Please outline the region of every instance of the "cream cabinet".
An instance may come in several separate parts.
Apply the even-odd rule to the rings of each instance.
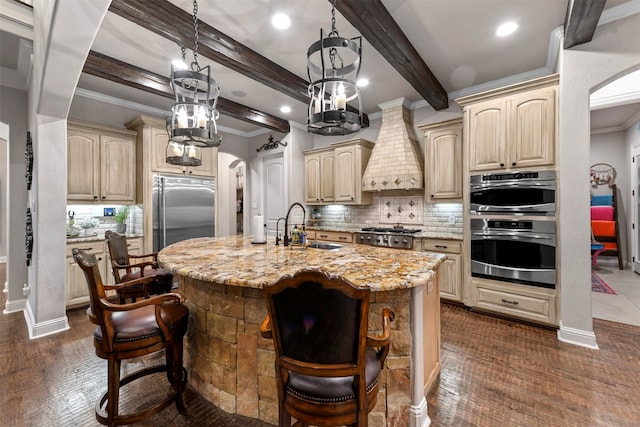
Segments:
[[[65,287],[66,293],[65,300],[67,309],[89,304],[89,297],[88,284],[84,273],[74,260],[72,253],[72,248],[79,248],[95,255],[101,276],[104,282],[111,273],[111,269],[107,267],[107,259],[105,249],[105,240],[97,241],[68,243],[66,251],[66,280]]]
[[[214,152],[217,153],[217,149],[205,148],[201,149],[202,157],[202,164],[197,167],[189,167],[173,165],[166,162],[166,151],[169,139],[166,128],[158,127],[156,122],[156,125],[149,127],[148,132],[150,133],[151,147],[151,151],[150,155],[151,161],[151,168],[153,172],[162,173],[180,174],[196,176],[212,177],[216,175],[214,166],[215,160]]]
[[[362,192],[362,176],[371,154],[373,143],[363,139],[358,139],[333,144],[324,148],[305,151],[305,203],[311,205],[317,205],[333,203],[358,205],[371,203],[371,193]]]
[[[462,180],[463,176],[462,153],[463,149],[462,142],[462,118],[418,127],[425,133],[425,163],[426,167],[425,176],[427,181],[425,194],[427,202],[449,202],[462,200]]]
[[[471,307],[477,309],[543,324],[557,326],[556,301],[556,293],[554,289],[550,289],[506,282],[477,278],[471,278]]]
[[[468,166],[470,172],[519,169],[554,165],[556,149],[558,89],[558,75],[553,75],[517,85],[456,99],[457,103],[464,108],[464,137],[468,152]]]
[[[135,189],[136,164],[135,132],[81,122],[69,121],[67,131],[67,200],[73,202],[107,202],[134,203],[136,194]]]
[[[440,297],[450,301],[463,302],[463,273],[462,242],[438,239],[422,239],[416,247],[423,252],[442,253],[446,254],[447,258],[440,266],[438,270],[438,280],[440,293]]]
[[[315,205],[334,202],[334,151],[330,147],[329,149],[322,149],[312,150],[305,152],[305,204]]]
[[[372,149],[374,144],[367,140],[359,139],[356,140],[333,144],[335,160],[334,179],[335,202],[342,204],[370,204],[372,199],[372,193],[362,191],[362,178],[371,154]]]

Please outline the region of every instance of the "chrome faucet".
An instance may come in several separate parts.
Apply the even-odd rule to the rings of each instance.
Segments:
[[[285,218],[283,217],[281,217],[277,219],[276,228],[276,232],[275,245],[278,246],[281,239],[279,235],[279,223],[281,220],[285,220]],[[285,229],[285,233],[286,235],[286,231]]]
[[[289,246],[290,244],[290,240],[288,234],[288,222],[290,213],[293,207],[297,205],[298,206],[303,210],[303,221],[302,226],[303,232],[305,229],[306,215],[306,211],[303,205],[298,202],[293,202],[295,203],[292,203],[287,212],[287,214],[285,218],[284,233],[284,238],[283,245],[285,246]]]

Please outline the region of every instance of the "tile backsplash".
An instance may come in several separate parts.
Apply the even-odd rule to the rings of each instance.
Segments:
[[[338,229],[342,228],[355,229],[365,227],[380,226],[384,227],[399,223],[409,228],[419,228],[424,231],[439,234],[446,234],[463,235],[463,227],[462,203],[443,203],[429,204],[424,202],[423,192],[400,191],[398,192],[373,193],[373,199],[371,205],[358,206],[336,205],[314,206],[306,206],[308,218],[316,210],[321,215],[321,219],[311,223],[313,225]]]
[[[67,212],[71,211],[74,212],[74,221],[77,226],[86,220],[93,219],[98,221],[98,226],[94,228],[94,232],[98,233],[98,235],[104,235],[105,231],[110,230],[115,231],[116,223],[115,217],[111,216],[104,216],[104,208],[113,208],[117,211],[123,205],[80,205],[75,204],[71,205],[67,205]],[[129,215],[126,221],[127,225],[127,234],[143,234],[143,211],[141,207],[137,205],[129,205]],[[67,215],[67,225],[69,220]],[[81,236],[83,235],[81,230]]]

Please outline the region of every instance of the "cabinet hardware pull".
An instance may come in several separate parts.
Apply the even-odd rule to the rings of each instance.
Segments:
[[[94,249],[93,247],[90,247],[85,249],[86,251],[90,251]]]
[[[93,196],[94,199],[98,199],[98,196]]]
[[[501,302],[505,303],[506,304],[518,305],[519,303],[516,301],[510,301],[503,298],[502,300],[501,298]]]
[[[106,199],[106,196],[102,196],[102,199]]]
[[[506,165],[504,163],[500,163],[500,167],[504,167]]]
[[[441,248],[445,249],[449,247],[445,245],[437,245],[436,243],[435,247],[437,248]]]
[[[320,237],[323,238],[327,238],[327,235],[325,235],[321,234]]]
[[[434,196],[435,195],[431,194],[430,197],[433,198]]]
[[[343,240],[347,240],[348,239],[344,236],[339,236],[339,239]]]
[[[516,166],[516,162],[512,162],[512,166]]]

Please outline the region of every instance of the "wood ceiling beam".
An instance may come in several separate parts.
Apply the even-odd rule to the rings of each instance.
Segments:
[[[170,99],[174,99],[174,93],[170,86],[169,78],[132,65],[94,51],[90,51],[82,72]],[[291,129],[288,121],[227,99],[220,97],[218,99],[217,108],[221,114],[246,122],[287,134]]]
[[[564,26],[564,49],[568,49],[575,46],[586,43],[591,41],[593,37],[605,6],[606,0],[572,0],[568,3]]]
[[[198,54],[225,66],[305,104],[309,103],[308,87],[309,83],[295,74],[198,19]],[[165,0],[113,0],[108,10],[118,15],[181,46],[189,48],[194,45],[193,24],[193,15]],[[369,120],[367,115],[362,113],[362,127],[369,127]],[[347,105],[347,110],[358,113],[351,105]]]
[[[400,28],[380,0],[338,0],[335,7],[351,24],[420,94],[436,111],[448,108],[448,97],[447,93]]]
[[[198,19],[198,54],[203,56],[283,93],[305,104],[309,103],[308,88],[308,82],[281,66],[266,58],[202,21]],[[113,0],[108,10],[181,46],[191,49],[194,44],[193,15],[165,0]]]

